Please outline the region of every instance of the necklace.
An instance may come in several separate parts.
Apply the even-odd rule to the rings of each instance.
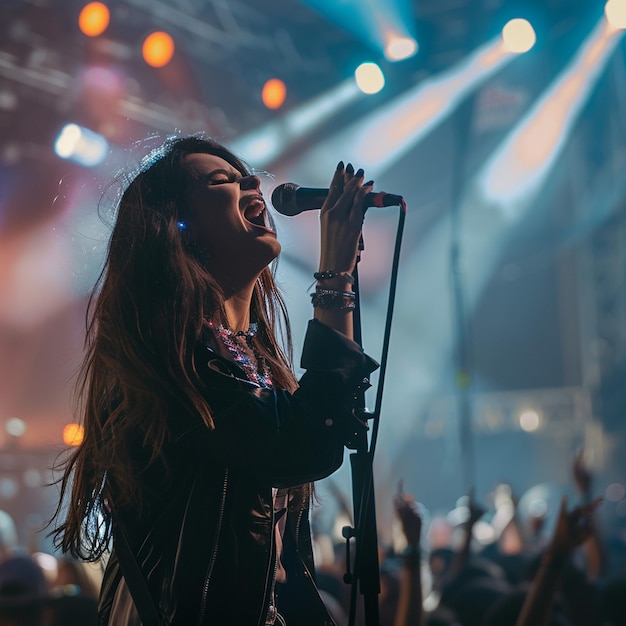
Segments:
[[[262,387],[269,388],[273,386],[271,378],[267,364],[263,358],[259,356],[254,345],[254,339],[257,334],[258,327],[256,323],[251,323],[247,331],[240,331],[234,332],[220,324],[216,326],[212,321],[208,321],[208,325],[213,331],[215,335],[227,349],[234,359],[237,364],[245,371],[249,379]]]

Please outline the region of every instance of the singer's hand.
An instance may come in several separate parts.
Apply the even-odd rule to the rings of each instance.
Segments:
[[[340,162],[331,182],[328,195],[320,210],[321,242],[320,262],[319,271],[351,272],[354,268],[356,260],[358,244],[365,213],[365,195],[372,191],[373,183],[363,185],[364,172],[361,168],[355,173],[351,163],[344,168],[343,162]]]
[[[340,162],[334,175],[326,198],[320,210],[321,244],[319,271],[331,271],[339,273],[352,273],[356,264],[357,251],[365,210],[365,195],[372,190],[373,183],[363,184],[363,170],[359,170],[355,173],[351,163],[346,167]],[[313,310],[315,318],[348,337],[353,338],[352,310],[334,308],[328,309],[317,307]],[[324,280],[322,287],[340,291],[351,291],[351,283],[344,275]]]

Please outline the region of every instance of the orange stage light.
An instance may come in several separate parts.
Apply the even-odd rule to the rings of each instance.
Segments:
[[[270,109],[277,109],[281,107],[285,100],[287,91],[284,82],[279,79],[274,78],[267,81],[263,87],[262,92],[262,100],[265,106]]]
[[[80,30],[86,35],[91,37],[95,37],[103,33],[109,25],[110,17],[110,13],[107,6],[100,2],[91,2],[83,7],[79,15],[78,22]]]
[[[66,445],[71,446],[77,446],[81,444],[84,438],[84,428],[80,425],[76,423],[69,423],[64,427],[63,432],[63,440]]]
[[[149,65],[156,68],[165,66],[171,60],[174,53],[175,47],[174,41],[168,33],[161,31],[157,31],[150,34],[144,41],[142,49],[142,54],[145,62]]]

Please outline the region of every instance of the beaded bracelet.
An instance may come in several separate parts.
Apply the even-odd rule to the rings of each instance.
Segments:
[[[350,310],[356,307],[354,292],[343,292],[331,290],[315,290],[317,291],[311,294],[311,301],[314,308],[329,309]],[[346,304],[346,298],[348,301]]]
[[[353,291],[342,291],[317,287],[315,293],[319,295],[323,295],[348,298],[353,301],[356,299],[356,293]]]
[[[354,282],[354,278],[350,272],[342,271],[344,272],[337,272],[333,270],[324,270],[326,271],[316,272],[312,276],[318,281],[329,280],[336,277],[342,277],[351,284],[355,283]]]

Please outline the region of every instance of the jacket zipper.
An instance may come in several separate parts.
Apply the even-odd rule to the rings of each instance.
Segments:
[[[274,556],[274,560],[273,577],[271,589],[270,594],[270,599],[269,604],[273,607],[275,620],[278,613],[276,605],[275,594],[275,590],[276,578],[278,566],[278,555],[277,552]],[[276,532],[274,528],[274,533]]]
[[[299,512],[296,524],[296,531],[295,535],[296,541],[296,551],[299,552],[300,548],[299,538],[301,522],[305,509],[301,508]],[[309,570],[307,566],[301,558],[302,567],[303,566],[305,575],[312,581],[314,580],[312,574]],[[315,591],[323,604],[323,601],[319,592],[319,591],[315,585]],[[330,625],[335,623],[324,620],[324,625]]]
[[[278,571],[278,550],[274,556],[274,577],[272,580],[272,588],[270,592],[270,603],[274,608],[275,614],[275,618],[278,624],[284,624],[284,620],[278,613],[278,609],[276,605],[276,599],[274,594],[276,589],[276,574]],[[300,523],[302,519],[302,515],[304,514],[304,509],[300,509],[296,523],[296,550],[299,550],[300,527]],[[276,528],[273,527],[272,538],[272,542],[276,532]],[[272,523],[274,521],[274,514],[272,511]],[[278,621],[279,617],[281,621]],[[274,510],[272,506],[272,510]]]
[[[220,531],[223,520],[228,483],[228,468],[226,468],[224,477],[221,502],[220,505],[218,521],[215,534],[215,538],[212,552],[205,578],[202,600],[199,615],[198,626],[202,626],[207,606],[207,599],[210,582],[217,555]]]
[[[296,528],[295,539],[296,549],[299,553],[300,547],[299,538],[301,522],[303,514],[305,509],[301,508],[298,514],[298,517],[296,523]]]
[[[274,497],[272,497],[271,516],[270,554],[270,564],[269,562],[266,576],[264,596],[264,600],[259,619],[258,626],[264,626],[269,607],[274,589],[275,578],[278,565],[277,554],[275,554],[276,549],[274,544],[275,540],[275,524]],[[269,580],[268,579],[273,569],[274,575],[271,586],[271,590],[268,597],[267,592]],[[272,566],[272,555],[274,560],[273,567]]]

